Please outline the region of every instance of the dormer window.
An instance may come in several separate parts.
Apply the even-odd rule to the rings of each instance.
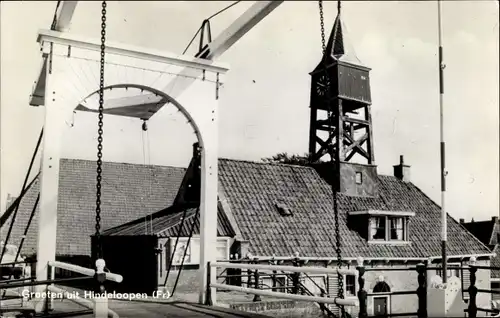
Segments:
[[[408,226],[410,218],[414,216],[414,212],[395,211],[366,210],[368,211],[353,211],[349,212],[349,217],[352,218],[352,224],[356,224],[357,231],[371,243],[386,243],[390,244],[395,243],[405,243],[409,241],[408,232]]]
[[[393,216],[371,216],[370,219],[370,236],[369,236],[372,241],[407,241],[406,234],[407,220],[405,217]]]
[[[355,183],[359,185],[362,184],[362,173],[360,172],[356,172],[355,177]]]

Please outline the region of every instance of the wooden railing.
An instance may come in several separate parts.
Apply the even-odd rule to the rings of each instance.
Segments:
[[[475,259],[471,258],[469,267],[470,275],[470,284],[468,289],[469,297],[469,302],[468,307],[465,311],[468,315],[468,317],[475,318],[477,317],[478,312],[484,312],[492,314],[496,317],[500,317],[500,313],[499,310],[492,309],[488,308],[481,308],[477,306],[477,294],[479,293],[500,294],[500,291],[491,289],[478,289],[476,285],[476,278],[477,270],[500,270],[500,267],[481,266],[475,265]]]
[[[55,269],[57,268],[80,274],[91,278],[96,274],[96,270],[58,261],[48,262],[51,284],[47,286],[47,290],[58,296],[62,296],[63,299],[67,299],[87,308],[93,310],[94,317],[99,318],[119,318],[118,314],[108,308],[108,301],[107,297],[99,297],[87,299],[88,298],[82,298],[75,294],[53,285],[54,281],[56,283],[62,279],[55,279]],[[113,281],[119,283],[123,281],[123,277],[119,274],[105,273],[106,280]]]
[[[266,290],[261,288],[259,283],[255,284],[254,288],[237,286],[218,283],[216,277],[209,280],[209,288],[246,293],[258,296],[264,296],[283,299],[314,302],[322,304],[333,304],[341,306],[353,306],[358,307],[358,299],[347,299],[323,297],[304,295],[300,293],[300,283],[299,274],[306,273],[344,275],[356,275],[356,269],[334,269],[315,267],[281,266],[282,265],[266,265],[224,262],[210,263],[208,266],[223,269],[239,269],[252,271],[256,282],[259,282],[262,272],[267,271],[275,272],[279,271],[289,275],[294,275],[293,293],[288,293]]]
[[[265,296],[286,299],[316,302],[321,306],[327,304],[335,304],[341,306],[353,306],[358,308],[357,317],[362,318],[367,318],[372,314],[368,312],[368,297],[415,295],[417,302],[416,311],[408,312],[386,313],[383,317],[400,317],[409,316],[421,318],[429,318],[429,310],[427,301],[428,293],[429,271],[438,271],[443,269],[438,266],[432,266],[426,261],[413,266],[397,267],[366,267],[362,258],[358,258],[356,269],[329,269],[316,267],[294,266],[282,266],[268,260],[269,265],[259,265],[255,259],[244,259],[219,262],[209,265],[217,268],[246,270],[247,275],[232,275],[220,276],[229,284],[222,284],[215,281],[211,282],[210,286],[217,289],[241,292],[256,295],[253,301],[260,301],[260,296]],[[348,299],[330,298],[321,286],[315,286],[322,291],[320,296],[311,296],[300,279],[304,277],[309,278],[305,273],[355,275],[358,281],[357,300]],[[460,267],[452,267],[456,270],[460,270],[462,278],[468,273],[470,281],[467,287],[463,283],[462,299],[465,300],[464,294],[468,296],[465,312],[469,318],[477,318],[478,312],[489,313],[496,317],[500,317],[500,310],[491,308],[482,308],[477,305],[477,296],[481,293],[500,295],[500,290],[477,288],[476,283],[478,270],[491,270],[500,271],[500,267],[482,266],[476,264],[475,258],[471,257],[469,265]],[[368,292],[366,288],[366,281],[365,277],[367,272],[386,272],[388,271],[417,272],[417,287],[412,290],[400,290],[385,292]],[[250,277],[247,283],[247,287],[232,286],[229,278],[232,276]],[[286,274],[292,282],[291,286],[275,286],[275,278],[282,273]],[[263,286],[258,280],[268,277],[273,278],[273,286]],[[297,263],[297,258],[292,257],[289,261],[293,264]],[[289,293],[277,292],[277,290],[284,291],[289,291]],[[240,280],[239,285],[243,285],[246,283]]]

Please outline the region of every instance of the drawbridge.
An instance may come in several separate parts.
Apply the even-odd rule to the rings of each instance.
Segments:
[[[199,305],[216,305],[216,278],[217,178],[218,106],[225,73],[229,70],[227,66],[215,60],[284,1],[259,1],[249,8],[216,38],[212,40],[209,19],[204,20],[201,28],[200,49],[195,57],[169,53],[122,43],[112,43],[106,39],[107,2],[102,2],[100,39],[89,39],[67,32],[77,5],[78,1],[58,1],[54,19],[50,29],[39,31],[37,40],[41,50],[41,67],[30,98],[30,106],[45,107],[45,120],[29,170],[20,195],[1,217],[2,227],[10,217],[12,221],[6,239],[7,244],[21,199],[34,183],[27,181],[39,146],[44,145],[41,157],[41,170],[36,176],[41,187],[29,224],[38,205],[38,243],[33,277],[26,275],[13,277],[12,273],[7,273],[5,282],[0,284],[5,298],[23,296],[29,289],[29,296],[21,299],[21,308],[16,308],[27,316],[34,314],[47,316],[57,303],[53,298],[64,298],[92,310],[96,317],[118,317],[117,313],[108,308],[108,297],[89,299],[76,297],[58,285],[64,282],[94,279],[96,292],[105,292],[105,282],[109,280],[119,283],[124,278],[117,274],[110,273],[103,258],[100,240],[101,218],[101,185],[104,115],[121,116],[143,120],[145,130],[147,121],[163,107],[172,106],[182,113],[197,137],[201,156],[200,229]],[[70,122],[74,111],[98,113],[98,130],[95,227],[97,240],[95,270],[56,261],[56,244],[59,172],[61,153],[61,137],[64,132],[65,123]],[[55,268],[78,273],[82,277],[55,279]],[[26,269],[17,255],[12,262],[2,263],[2,269]],[[340,298],[324,299],[327,303],[352,306],[357,302]],[[4,307],[2,311],[6,313],[16,311]],[[296,298],[311,297],[295,295]],[[58,297],[46,297],[50,294]]]
[[[49,29],[39,31],[37,40],[41,51],[41,66],[30,100],[30,106],[45,106],[45,122],[20,195],[1,217],[1,227],[12,218],[0,261],[2,272],[0,310],[3,316],[32,317],[92,316],[101,318],[136,317],[265,317],[258,314],[240,312],[218,306],[217,291],[226,291],[253,294],[257,302],[262,296],[317,303],[327,317],[348,316],[368,317],[367,296],[363,274],[367,271],[361,258],[354,267],[343,268],[338,225],[335,230],[337,245],[337,268],[308,267],[296,256],[293,266],[277,264],[259,264],[259,260],[222,262],[216,260],[217,218],[217,169],[219,100],[228,66],[214,61],[284,1],[257,1],[216,38],[212,41],[209,20],[204,21],[200,30],[202,34],[198,54],[194,57],[106,41],[106,29],[107,2],[102,2],[100,39],[89,39],[67,32],[78,1],[59,1],[54,21]],[[199,298],[197,304],[173,302],[149,303],[124,303],[112,298],[105,287],[108,280],[119,284],[126,278],[106,267],[100,244],[101,214],[101,182],[104,129],[104,115],[124,116],[148,122],[161,108],[168,106],[174,107],[182,113],[196,135],[201,155],[200,217]],[[56,261],[56,240],[61,140],[66,122],[70,122],[74,111],[98,113],[98,139],[96,173],[96,261],[93,269]],[[36,176],[40,184],[40,191],[28,224],[28,228],[38,205],[38,242],[34,275],[19,254],[24,240],[12,259],[5,258],[8,242],[20,201],[33,184],[29,177],[36,153],[42,143],[41,171]],[[427,299],[426,271],[433,268],[420,263],[416,268],[398,269],[418,271],[418,289],[413,291],[395,291],[392,295],[415,294],[419,304],[418,312],[398,315],[425,317],[448,312],[435,309],[459,294],[456,284],[435,288],[434,296],[444,300],[429,307]],[[320,286],[320,295],[309,290],[301,282],[301,275],[307,277],[307,273],[336,276],[341,287],[344,275],[357,276],[358,294],[347,298],[340,287],[336,295],[330,295]],[[229,269],[245,270],[245,275],[253,277],[254,285],[245,287],[219,282],[217,269]],[[95,297],[81,297],[64,287],[64,282],[93,281]],[[290,276],[294,286],[261,286],[259,275],[274,275],[278,271]],[[468,307],[460,308],[474,318],[479,310],[474,297],[479,291],[472,282],[468,289],[471,296]],[[80,276],[69,278],[56,278],[55,272],[57,268],[75,273]],[[319,2],[324,54],[328,50],[325,43],[322,1]],[[473,264],[466,269],[471,271],[471,278],[480,267]],[[334,190],[334,210],[338,219]],[[208,41],[204,42],[203,32],[207,32]],[[330,143],[334,138],[334,131],[330,131]],[[360,146],[353,141],[352,149]],[[462,302],[457,299],[457,306],[463,306]],[[333,143],[326,146],[333,149]],[[328,89],[322,93],[329,95]]]

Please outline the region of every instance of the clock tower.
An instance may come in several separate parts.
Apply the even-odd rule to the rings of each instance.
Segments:
[[[332,159],[335,163],[335,171],[333,179],[339,191],[360,195],[365,194],[372,195],[376,184],[376,170],[373,145],[373,138],[371,112],[371,95],[369,77],[370,68],[363,65],[356,56],[353,48],[349,44],[345,36],[345,28],[342,22],[339,7],[339,12],[336,18],[321,61],[311,74],[311,80],[309,154],[312,162],[323,162]]]

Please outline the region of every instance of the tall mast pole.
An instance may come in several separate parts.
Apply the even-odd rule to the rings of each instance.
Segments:
[[[443,60],[442,33],[441,12],[442,8],[441,0],[437,0],[438,8],[438,41],[439,49],[438,47],[439,63],[439,90],[440,94],[439,98],[440,108],[440,146],[441,168],[441,219],[442,231],[441,235],[442,239],[442,263],[443,283],[447,283],[447,253],[446,249],[447,241],[447,216],[445,206],[445,200],[446,184],[445,179],[446,175],[445,166],[445,153],[444,130],[443,110],[444,94],[443,72],[445,67]]]

